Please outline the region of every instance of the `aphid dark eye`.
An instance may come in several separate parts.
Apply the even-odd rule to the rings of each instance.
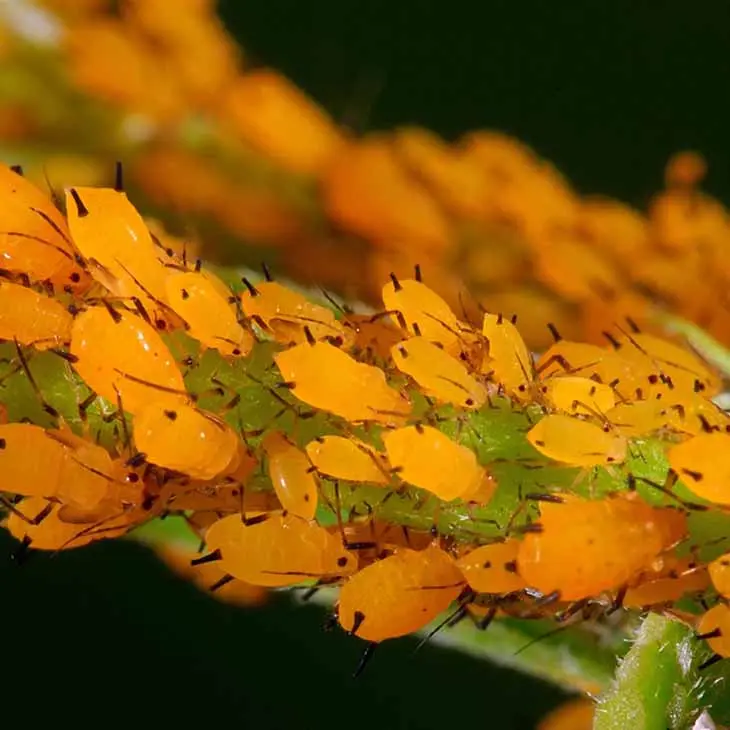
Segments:
[[[164,414],[169,420],[174,421],[177,419],[177,412],[172,410],[166,410],[165,409]]]

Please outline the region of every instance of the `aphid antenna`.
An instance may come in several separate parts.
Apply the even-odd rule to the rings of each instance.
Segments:
[[[126,379],[139,384],[144,385],[159,391],[182,396],[190,399],[193,403],[197,401],[197,395],[189,393],[186,391],[162,385],[148,381],[114,367],[115,372]]]

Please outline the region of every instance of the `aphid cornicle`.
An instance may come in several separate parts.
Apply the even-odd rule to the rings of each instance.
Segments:
[[[130,311],[121,309],[117,310],[100,305],[90,307],[75,317],[72,328],[70,352],[75,359],[73,366],[77,372],[95,392],[114,403],[120,397],[125,409],[132,414],[147,406],[150,401],[173,408],[190,400],[185,390],[182,374],[174,358],[158,333],[153,327]]]

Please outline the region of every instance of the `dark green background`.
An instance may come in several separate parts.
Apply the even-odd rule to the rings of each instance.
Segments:
[[[583,192],[611,194],[641,204],[661,183],[662,167],[671,152],[693,147],[709,155],[712,172],[707,186],[730,201],[730,107],[727,100],[730,77],[730,4],[724,0],[499,0],[441,0],[223,0],[222,15],[252,53],[252,61],[278,66],[338,116],[377,129],[405,123],[422,124],[450,138],[478,127],[491,127],[516,134],[558,165]],[[370,91],[380,85],[381,91],[374,98]]]
[[[361,129],[387,128],[401,123],[419,123],[450,137],[483,125],[515,133],[557,164],[583,192],[606,192],[640,204],[660,185],[662,165],[673,150],[690,147],[707,152],[711,163],[710,189],[730,199],[728,83],[730,4],[644,0],[467,3],[460,0],[343,0],[339,3],[298,0],[229,0],[223,3],[224,18],[250,50],[254,61],[280,67],[345,122]],[[523,677],[433,646],[413,655],[414,641],[386,644],[359,683],[349,679],[362,645],[338,632],[322,633],[323,613],[315,608],[294,608],[281,601],[259,613],[221,606],[168,574],[142,547],[119,543],[70,552],[53,559],[41,555],[20,568],[5,557],[0,561],[4,639],[10,672],[4,681],[7,719],[20,717],[27,726],[69,724],[73,727],[322,728],[417,728],[462,727],[527,728],[560,695]],[[10,554],[9,540],[1,540],[0,557]]]

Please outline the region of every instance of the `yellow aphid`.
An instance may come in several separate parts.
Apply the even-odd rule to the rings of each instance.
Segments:
[[[364,568],[346,582],[340,592],[337,608],[338,619],[343,629],[363,639],[376,642],[417,631],[439,615],[457,598],[464,584],[463,577],[450,556],[440,548],[430,546],[422,551],[403,549]]]
[[[310,406],[331,412],[351,422],[373,421],[386,424],[400,424],[411,412],[411,403],[387,383],[383,371],[376,367],[360,363],[335,346],[325,342],[306,342],[276,354],[274,359],[285,381],[289,383],[293,394],[302,401]]]
[[[318,486],[316,476],[313,474],[306,454],[280,432],[272,430],[264,438],[262,444],[268,460],[268,473],[277,496],[284,510],[307,520],[314,520],[318,502]]]
[[[292,172],[310,175],[317,175],[343,144],[345,138],[324,111],[280,73],[265,68],[246,73],[231,84],[223,101],[222,112],[233,128],[244,140]]]
[[[485,357],[482,366],[482,372],[491,375],[492,379],[505,389],[507,393],[518,396],[528,390],[533,380],[534,368],[531,355],[516,327],[512,322],[500,315],[486,313],[484,316],[482,332],[488,343],[488,353]]]
[[[92,276],[115,295],[119,297],[136,297],[146,303],[153,299],[164,302],[165,294],[165,279],[168,272],[158,259],[156,248],[145,222],[124,193],[113,189],[77,187],[68,189],[66,196],[69,227],[74,244],[88,263]]]
[[[375,484],[388,484],[390,480],[388,473],[388,466],[385,458],[365,443],[355,439],[329,435],[318,438],[310,442],[306,447],[307,455],[318,472],[325,476],[355,482],[363,482]]]
[[[715,504],[730,505],[730,461],[724,457],[730,447],[730,434],[719,432],[701,434],[670,448],[667,455],[671,467],[694,494]]]
[[[306,341],[305,326],[315,340],[330,338],[350,339],[351,333],[343,324],[337,321],[331,309],[314,303],[306,297],[274,281],[265,281],[253,285],[247,282],[247,288],[240,296],[241,306],[247,317],[283,344],[302,343]]]
[[[619,339],[620,348],[618,352],[623,358],[640,367],[653,366],[655,370],[671,378],[674,389],[696,392],[700,389],[709,397],[720,393],[722,380],[698,357],[686,348],[679,345],[652,335],[641,333],[631,333]]]
[[[207,548],[212,552],[220,551],[220,567],[235,577],[255,585],[275,587],[293,585],[310,580],[344,576],[354,572],[357,566],[357,560],[355,554],[345,550],[339,536],[330,534],[324,527],[295,515],[278,512],[273,512],[247,526],[239,514],[232,514],[214,522],[205,534]]]
[[[169,275],[165,281],[166,301],[172,310],[188,324],[190,335],[207,347],[214,348],[226,356],[245,356],[252,350],[254,339],[250,332],[242,327],[229,300],[233,296],[220,281],[209,275],[199,272],[182,272]]]
[[[399,370],[414,379],[426,393],[440,401],[467,408],[479,408],[486,402],[487,396],[486,388],[472,377],[462,363],[435,344],[422,336],[409,339],[395,345],[391,349],[392,358]]]
[[[384,432],[383,439],[389,461],[392,467],[404,481],[417,487],[429,491],[444,501],[467,498],[482,487],[489,478],[484,468],[480,466],[473,451],[457,443],[441,432],[431,426],[409,426],[402,428]]]
[[[718,593],[726,598],[730,598],[730,553],[726,553],[711,562],[708,569],[711,581]]]
[[[425,340],[439,344],[451,353],[458,352],[462,345],[460,334],[462,325],[446,302],[430,288],[420,281],[413,279],[400,280],[393,276],[390,281],[382,288],[382,300],[387,311],[399,313],[402,319],[397,318],[395,322],[403,328],[405,334],[411,336],[420,334]]]
[[[627,441],[625,437],[609,432],[592,422],[561,414],[551,414],[542,418],[527,434],[527,439],[540,453],[554,460],[575,466],[589,467],[623,463],[626,457],[627,449]]]
[[[505,541],[482,546],[468,552],[460,557],[457,561],[457,565],[463,574],[470,587],[475,591],[481,593],[503,594],[521,590],[526,587],[526,583],[517,573],[517,558],[519,547],[519,540],[512,539]]]
[[[572,414],[594,415],[599,414],[604,414],[614,407],[616,400],[614,391],[611,387],[588,378],[577,376],[552,377],[541,386],[541,391],[549,405],[554,409]]]
[[[229,425],[215,416],[189,405],[179,404],[172,406],[156,402],[152,402],[138,411],[134,419],[134,433],[135,445],[150,463],[186,474],[196,479],[209,480],[227,472],[231,466],[238,466],[239,437]]]
[[[0,282],[0,340],[15,340],[24,345],[32,345],[37,349],[44,349],[61,346],[70,340],[72,320],[71,314],[56,300],[39,293],[28,287],[8,282]]]

